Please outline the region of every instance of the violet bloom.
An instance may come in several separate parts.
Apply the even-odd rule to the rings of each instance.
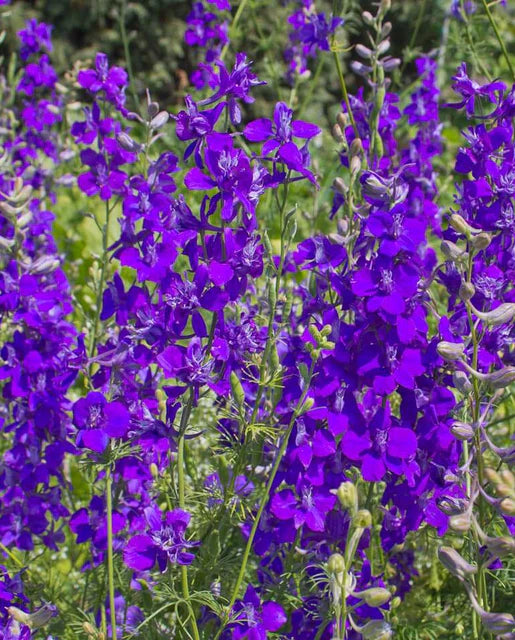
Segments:
[[[229,0],[206,0],[211,4],[215,4],[218,10],[230,10],[231,6]]]
[[[157,561],[158,566],[161,572],[165,572],[168,561],[172,564],[189,565],[194,561],[194,554],[184,550],[196,546],[201,543],[188,541],[184,537],[185,531],[189,524],[191,517],[188,512],[178,509],[163,514],[157,507],[146,507],[144,511],[147,533],[136,535],[130,539],[125,548],[123,555],[125,564],[130,568],[139,571],[152,569]]]
[[[107,402],[106,398],[100,392],[90,392],[87,396],[78,400],[73,407],[73,416],[74,424],[78,429],[77,442],[78,446],[84,446],[96,452],[103,453],[109,442],[109,438],[120,438],[125,436],[129,428],[130,414],[126,407],[121,402]]]
[[[104,156],[90,149],[84,149],[80,155],[82,163],[89,166],[90,170],[80,175],[77,180],[79,188],[89,197],[99,194],[102,200],[108,200],[112,197],[114,193],[119,194],[125,190],[125,181],[127,177],[125,173],[111,167],[111,163],[108,164]]]
[[[200,169],[203,165],[200,153],[206,136],[214,132],[214,127],[218,120],[225,106],[224,102],[220,103],[211,109],[199,111],[198,106],[189,95],[185,97],[186,110],[181,111],[175,116],[176,124],[176,134],[180,141],[194,140],[186,149],[184,153],[184,161],[195,151],[195,162]]]
[[[250,94],[251,89],[255,86],[261,85],[266,83],[258,80],[257,76],[250,71],[252,62],[247,62],[247,57],[245,53],[237,53],[236,60],[233,69],[229,72],[222,61],[217,61],[216,65],[220,68],[218,75],[214,74],[213,79],[218,87],[217,91],[212,97],[202,101],[198,104],[203,105],[211,104],[224,96],[228,98],[228,105],[230,118],[233,125],[238,125],[241,121],[241,110],[236,100],[240,100],[245,103],[251,103],[255,100]]]
[[[270,510],[274,516],[280,520],[293,521],[294,528],[297,529],[305,524],[310,531],[320,532],[324,531],[325,525],[325,520],[327,513],[333,509],[337,498],[326,490],[315,488],[307,483],[301,487],[298,498],[296,497],[292,490],[288,489],[276,493],[272,499]]]
[[[236,621],[235,625],[232,629],[232,636],[233,640],[265,640],[268,636],[268,632],[273,632],[279,630],[287,621],[287,617],[282,607],[277,603],[270,601],[262,603],[256,591],[252,585],[248,585],[243,600],[238,600],[234,606],[233,611],[236,616]]]
[[[42,22],[38,23],[36,19],[31,19],[26,21],[25,29],[21,30],[17,34],[22,43],[20,50],[20,58],[25,61],[32,55],[44,48],[48,51],[52,51],[51,32],[53,27]]]
[[[17,90],[24,93],[28,96],[32,96],[37,89],[44,87],[52,89],[57,81],[57,75],[49,60],[48,55],[42,55],[38,62],[31,63],[26,66],[22,77],[17,87]]]
[[[71,128],[71,133],[75,138],[77,143],[85,144],[87,145],[92,144],[97,137],[103,138],[119,128],[111,118],[101,118],[100,106],[94,101],[91,108],[84,107],[85,120],[74,122]]]
[[[107,55],[99,52],[96,56],[95,61],[95,69],[82,70],[78,74],[77,79],[80,86],[94,94],[104,90],[106,100],[119,109],[123,109],[125,102],[125,89],[128,83],[128,77],[126,71],[120,67],[114,66],[110,68]]]
[[[484,117],[482,113],[475,114],[476,98],[487,98],[491,103],[498,104],[502,96],[502,92],[506,89],[506,85],[500,81],[495,81],[487,84],[481,85],[471,79],[467,74],[467,70],[466,63],[462,63],[458,68],[457,74],[453,77],[454,83],[452,87],[454,91],[462,95],[463,100],[456,103],[448,103],[446,106],[458,109],[464,108],[468,116],[472,116],[480,118]]]
[[[415,455],[417,448],[417,439],[415,434],[411,429],[400,427],[392,426],[389,403],[387,402],[385,408],[380,407],[371,421],[368,429],[358,432],[350,428],[341,440],[341,449],[345,456],[354,462],[361,462],[363,478],[367,481],[381,481],[388,469],[400,476],[405,470],[407,461]]]
[[[210,190],[216,187],[220,192],[211,199],[212,206],[221,200],[221,216],[223,221],[231,221],[236,215],[235,201],[239,201],[249,214],[254,214],[255,205],[249,198],[253,180],[253,174],[249,160],[243,151],[233,147],[233,140],[231,136],[223,134],[211,134],[206,137],[205,161],[211,176],[207,175],[194,166],[184,177],[184,183],[187,188],[193,190]]]
[[[76,543],[80,544],[90,540],[97,551],[105,551],[107,547],[107,525],[105,501],[103,497],[98,496],[94,496],[91,500],[88,508],[82,508],[75,512],[70,519],[69,524],[71,531],[76,534]],[[126,517],[115,511],[112,515],[112,528],[114,536],[126,526]]]

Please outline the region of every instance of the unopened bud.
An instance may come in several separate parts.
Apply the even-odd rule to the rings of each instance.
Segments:
[[[381,42],[377,48],[377,54],[380,56],[387,52],[390,47],[390,41],[391,40],[387,39]]]
[[[515,555],[515,539],[510,536],[503,536],[501,537],[491,538],[487,541],[486,545],[488,549],[491,554],[497,557],[509,556],[510,555]]]
[[[372,50],[365,46],[361,44],[357,44],[355,48],[356,53],[361,57],[364,59],[369,60],[372,58],[373,54]]]
[[[352,482],[342,482],[338,488],[338,489],[332,491],[337,497],[343,509],[349,510],[353,512],[357,510],[358,503],[358,499],[357,490],[355,486]]]
[[[363,21],[369,26],[371,26],[375,23],[375,19],[373,15],[368,11],[364,11],[362,14]]]
[[[350,170],[351,176],[355,177],[360,171],[362,165],[360,157],[356,155],[351,158],[350,163]]]
[[[342,178],[338,177],[334,179],[333,184],[333,189],[340,194],[345,196],[348,192],[348,188]]]
[[[340,575],[346,571],[345,561],[343,556],[339,553],[333,553],[329,558],[327,563],[327,567],[328,573],[335,575]]]
[[[465,560],[453,547],[443,546],[438,549],[438,557],[440,561],[450,573],[459,578],[464,579],[471,575],[475,574],[477,571],[477,567],[472,565]]]
[[[515,490],[515,476],[511,470],[507,469],[503,469],[500,473],[500,477],[504,483],[508,484],[511,488]]]
[[[496,490],[496,491],[499,496],[504,497],[511,497],[514,492],[511,486],[502,482],[501,482],[495,486]]]
[[[14,606],[7,607],[7,612],[13,619],[22,624],[27,625],[29,624],[29,613],[25,612]]]
[[[386,38],[390,33],[392,29],[392,23],[390,22],[385,22],[382,27],[381,32],[381,36],[382,38]]]
[[[365,624],[361,629],[361,633],[364,640],[388,640],[392,637],[393,633],[391,628],[389,624],[383,620],[374,620]]]
[[[453,343],[445,341],[440,341],[437,346],[437,351],[440,356],[445,360],[451,362],[459,360],[463,358],[464,354],[465,345],[462,343]]]
[[[455,262],[464,261],[468,259],[468,254],[465,250],[458,247],[455,243],[445,240],[443,240],[440,246],[441,251],[447,260]]]
[[[150,125],[151,128],[157,130],[163,127],[167,122],[169,118],[169,114],[165,111],[161,111],[151,120]]]
[[[339,112],[336,118],[336,122],[343,132],[349,124],[350,122],[348,114],[343,112]]]
[[[480,229],[473,228],[460,214],[455,213],[450,216],[449,222],[451,227],[456,231],[464,235],[469,239],[472,235],[481,233]]]
[[[492,484],[496,484],[501,482],[501,478],[499,474],[494,469],[490,467],[486,467],[484,470],[483,474],[486,479]]]
[[[230,377],[230,381],[231,391],[234,399],[239,409],[243,409],[245,402],[245,393],[241,383],[235,371],[231,371]]]
[[[475,294],[475,289],[474,285],[470,282],[463,282],[460,287],[459,291],[459,295],[461,300],[466,301],[470,300]]]
[[[505,388],[515,381],[515,366],[510,366],[502,368],[498,371],[488,374],[484,376],[484,380],[494,389],[501,389]]]
[[[154,118],[159,112],[159,105],[157,102],[153,101],[149,101],[147,105],[147,113],[150,119]]]
[[[341,144],[345,142],[345,138],[343,134],[343,132],[341,128],[338,124],[335,124],[332,129],[332,134],[335,141]]]
[[[454,436],[458,439],[462,441],[467,441],[471,440],[474,436],[475,432],[471,425],[461,422],[456,421],[452,425],[450,430]]]
[[[465,372],[461,371],[455,371],[453,374],[453,382],[455,387],[458,391],[464,395],[468,394],[473,390],[473,386]]]
[[[381,0],[380,8],[380,12],[384,14],[385,13],[390,10],[391,6],[391,0]]]
[[[95,637],[97,634],[97,630],[87,621],[83,623],[82,627],[85,633],[89,635]]]
[[[449,521],[449,525],[452,530],[458,533],[465,533],[469,531],[471,526],[471,520],[468,514],[463,513],[456,515],[450,517]]]
[[[391,601],[390,605],[390,609],[395,609],[399,607],[401,605],[402,601],[400,597],[399,596],[395,596]]]
[[[515,627],[515,619],[513,615],[508,613],[491,613],[484,611],[480,613],[481,621],[484,627],[490,632],[494,634],[500,634],[512,632]]]
[[[352,595],[359,598],[364,601],[368,605],[374,607],[379,607],[383,605],[391,599],[391,593],[387,589],[380,587],[373,587],[360,592],[354,592]]]
[[[116,139],[120,146],[125,150],[131,152],[138,153],[142,149],[141,145],[137,143],[125,132],[121,132],[116,135]]]
[[[356,514],[353,519],[354,525],[359,528],[369,528],[372,523],[372,517],[370,511],[365,509],[361,509],[356,512]]]
[[[483,250],[489,246],[491,242],[491,237],[487,232],[482,232],[478,234],[471,237],[469,241],[473,248],[477,251]]]
[[[508,497],[501,500],[499,504],[499,508],[501,509],[502,513],[508,516],[515,516],[515,500]]]
[[[512,321],[515,315],[515,303],[503,303],[491,311],[487,312],[481,312],[474,308],[473,309],[474,312],[480,319],[484,323],[494,327],[502,325]]]
[[[151,474],[154,479],[158,479],[160,474],[159,475],[159,470],[157,465],[155,463],[151,463],[149,467],[149,468]]]

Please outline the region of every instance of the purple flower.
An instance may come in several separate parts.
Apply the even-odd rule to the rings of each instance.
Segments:
[[[77,182],[80,189],[90,197],[99,194],[102,200],[109,200],[115,194],[123,193],[125,189],[126,174],[114,168],[112,162],[108,163],[104,155],[96,152],[91,149],[85,149],[80,154],[82,162],[90,167],[90,170],[79,175]]]
[[[31,19],[26,22],[25,29],[19,31],[18,36],[22,42],[22,46],[20,50],[20,57],[25,61],[32,55],[44,48],[48,51],[52,51],[51,32],[53,27],[42,22],[38,23],[36,19]]]
[[[84,446],[96,452],[103,453],[109,442],[109,438],[120,438],[125,436],[129,428],[130,414],[127,408],[120,401],[108,402],[102,393],[96,392],[89,392],[87,396],[78,400],[73,407],[74,424],[78,429],[77,442],[78,446]]]
[[[16,90],[24,93],[28,96],[32,96],[37,89],[44,87],[49,88],[53,88],[57,80],[57,75],[51,64],[47,55],[42,55],[38,61],[27,65],[24,69],[24,72]]]
[[[272,499],[270,509],[273,515],[280,520],[292,521],[296,530],[305,524],[308,529],[315,532],[320,532],[324,531],[325,525],[325,519],[328,512],[332,510],[335,504],[336,500],[335,496],[330,494],[327,490],[315,488],[309,484],[303,484],[300,489],[297,497],[292,490],[288,489],[276,493]]]
[[[146,507],[144,511],[146,523],[146,533],[133,536],[126,545],[123,555],[125,564],[130,568],[139,571],[143,571],[154,568],[156,561],[161,572],[165,572],[168,561],[172,564],[187,565],[192,564],[195,555],[185,550],[196,546],[201,543],[188,541],[184,537],[185,531],[189,524],[191,516],[185,511],[178,509],[163,514],[156,506]]]
[[[197,168],[193,168],[185,175],[184,184],[188,189],[197,190],[209,190],[217,188],[220,192],[211,199],[211,206],[221,201],[221,216],[224,221],[231,221],[238,214],[234,203],[238,200],[249,214],[254,214],[255,204],[249,199],[253,181],[253,173],[248,158],[242,150],[233,148],[233,140],[231,136],[223,134],[211,134],[206,137],[205,163],[211,175],[207,175]]]
[[[245,593],[243,600],[238,600],[233,607],[233,611],[236,616],[236,622],[232,629],[232,636],[233,640],[265,640],[268,636],[268,632],[278,631],[287,621],[287,617],[282,607],[277,603],[270,601],[262,603],[260,598],[253,586],[249,585]]]
[[[126,71],[120,67],[115,66],[109,67],[107,55],[103,53],[97,53],[95,60],[95,69],[83,70],[78,73],[77,79],[80,86],[94,94],[103,91],[105,95],[106,100],[122,111],[125,102],[125,89],[128,83],[128,77]]]

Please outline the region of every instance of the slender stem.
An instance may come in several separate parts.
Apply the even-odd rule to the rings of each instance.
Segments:
[[[355,120],[353,114],[351,107],[349,98],[342,67],[338,52],[337,50],[333,49],[333,55],[336,65],[341,88],[344,101],[346,105],[348,115],[352,126],[355,133],[356,138],[359,138],[359,131]]]
[[[97,292],[96,305],[93,327],[93,331],[90,349],[90,359],[94,356],[97,343],[100,326],[100,316],[102,305],[102,301],[105,284],[108,259],[108,242],[109,224],[111,209],[109,205],[109,201],[106,201],[105,206],[105,222],[102,231],[102,257],[100,279]]]
[[[497,25],[491,12],[488,4],[486,0],[482,0],[482,2],[491,25],[494,30],[504,56],[507,62],[508,66],[512,76],[513,81],[515,81],[515,70],[507,50],[504,42]]]
[[[310,382],[312,378],[316,361],[313,358],[305,387],[298,403],[293,413],[283,438],[278,452],[274,462],[264,494],[262,498],[247,541],[238,577],[232,593],[225,618],[214,639],[218,640],[228,622],[230,613],[236,600],[244,578],[254,539],[264,510],[269,500],[271,490],[281,462],[287,448],[288,442],[297,418],[303,405],[310,388]]]
[[[231,25],[230,29],[231,33],[231,37],[236,26],[242,14],[246,4],[247,4],[248,0],[241,0],[234,18]],[[224,46],[221,52],[220,56],[220,60],[223,60],[226,54],[230,44],[231,40],[230,37],[228,41]]]
[[[111,624],[111,636],[113,640],[117,640],[115,599],[114,580],[113,545],[112,507],[112,478],[110,466],[106,468],[106,497],[107,519],[107,553],[108,575],[109,600]]]
[[[122,6],[120,20],[120,27],[121,37],[124,49],[124,53],[130,82],[130,89],[136,109],[139,110],[139,103],[135,88],[135,81],[133,71],[128,39],[126,31],[125,22],[127,4],[126,0],[124,0]]]
[[[183,410],[179,431],[177,464],[178,480],[179,507],[184,510],[186,509],[185,492],[185,435],[193,404],[193,387],[190,391],[190,396]],[[191,614],[191,605],[189,604],[190,596],[188,577],[188,567],[185,565],[181,565],[181,576],[183,596],[187,603]],[[190,615],[191,625],[195,640],[200,640],[200,636],[196,620],[194,615]]]

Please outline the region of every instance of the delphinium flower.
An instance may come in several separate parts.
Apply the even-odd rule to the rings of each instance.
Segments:
[[[25,29],[19,30],[18,36],[22,44],[20,51],[20,57],[25,61],[32,55],[38,53],[42,48],[51,53],[53,47],[52,46],[51,38],[52,26],[38,21],[34,19],[30,19],[26,23]]]
[[[308,62],[310,58],[316,58],[319,51],[329,51],[329,39],[334,35],[337,28],[343,24],[343,19],[336,16],[327,17],[323,12],[318,13],[315,4],[312,0],[294,0],[295,10],[288,19],[291,29],[289,36],[289,44],[284,54],[288,67],[286,77],[289,83],[293,84],[296,78],[304,76],[308,73]]]
[[[215,88],[210,71],[211,66],[219,57],[223,48],[229,41],[228,31],[230,21],[222,19],[222,16],[209,10],[203,2],[194,2],[191,11],[186,18],[187,27],[184,37],[185,43],[189,46],[205,49],[203,61],[191,75],[191,80],[196,89],[200,90],[207,86],[211,89]],[[231,7],[228,2],[220,0],[214,3],[219,11],[227,10]]]
[[[280,630],[283,625],[287,622],[287,617],[282,606],[275,602],[271,601],[262,602],[261,598],[252,585],[249,585],[242,600],[238,600],[233,607],[233,613],[235,620],[230,633],[231,634],[226,636],[236,640],[248,639],[249,640],[259,640],[267,637],[268,633]]]
[[[450,498],[442,501],[441,508],[450,513],[451,527],[469,536],[471,540],[488,540],[486,510],[496,506],[488,517],[500,520],[499,525],[510,532],[510,510],[506,503],[496,501],[497,473],[484,474],[485,458],[487,454],[497,458],[499,472],[504,462],[510,464],[512,446],[497,446],[495,431],[489,426],[495,415],[495,405],[501,397],[502,391],[513,382],[513,350],[515,305],[513,250],[514,246],[513,225],[513,107],[512,93],[499,81],[481,86],[470,78],[463,64],[454,78],[453,89],[464,98],[453,107],[464,108],[468,118],[480,120],[478,125],[473,123],[462,133],[467,144],[458,151],[455,170],[464,177],[457,185],[457,194],[441,248],[447,261],[439,273],[441,281],[448,289],[448,316],[440,320],[439,329],[442,340],[438,347],[444,369],[451,370],[461,410],[452,431],[464,442],[464,461],[458,478],[461,490],[461,501]],[[478,598],[487,603],[486,582],[480,579],[477,586],[472,586],[461,576],[477,616],[487,628],[496,615],[476,606]],[[483,550],[476,541],[470,546],[477,549],[470,559],[476,562],[482,574],[486,563]],[[445,563],[451,572],[455,570],[454,563]]]
[[[52,233],[53,213],[46,208],[53,199],[51,174],[55,169],[58,146],[51,127],[60,119],[59,102],[55,95],[55,72],[50,67],[46,54],[39,55],[39,46],[48,47],[49,28],[30,23],[26,31],[40,35],[36,39],[23,34],[22,41],[30,44],[27,63],[22,72],[20,104],[15,103],[13,115],[20,114],[27,127],[7,130],[0,190],[2,194],[1,210],[2,260],[0,311],[3,335],[1,376],[5,413],[2,420],[2,431],[6,439],[0,466],[0,492],[2,507],[0,522],[0,537],[2,544],[29,550],[42,543],[55,551],[64,538],[58,522],[68,515],[62,489],[67,482],[63,468],[64,455],[74,452],[68,412],[71,407],[66,395],[76,376],[80,350],[76,331],[66,318],[72,309],[69,287]],[[41,64],[47,69],[44,81],[35,83],[30,90],[24,84],[33,69]],[[33,116],[44,105],[50,105],[54,116],[36,123]]]

